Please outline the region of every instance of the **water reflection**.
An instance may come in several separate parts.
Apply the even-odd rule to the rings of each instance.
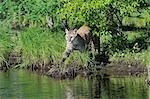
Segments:
[[[108,79],[108,78],[103,79],[99,76],[93,77],[86,79],[78,77],[76,80],[60,80],[62,81],[50,79],[46,77],[44,77],[25,71],[9,71],[11,72],[4,73],[0,72],[0,99],[150,99],[150,89],[146,84],[145,86],[144,78],[112,78]]]
[[[90,92],[90,97],[92,98],[99,99],[101,96],[101,81],[102,81],[100,77],[99,76],[95,76],[97,77],[91,78],[89,80],[89,85],[88,83],[89,87],[89,92],[90,90],[89,94]]]
[[[114,78],[108,79],[110,78],[101,79],[101,78],[97,76],[98,77],[95,77],[91,79],[89,79],[89,87],[90,99],[149,99],[148,96],[148,92],[147,94],[148,90],[147,87],[144,82],[144,79],[142,78]]]
[[[66,99],[150,99],[149,97],[149,93],[148,86],[145,84],[144,79],[145,78],[110,78],[112,79],[107,78],[103,79],[99,76],[97,76],[95,77],[89,78],[83,81],[84,80],[79,79],[73,82],[73,83],[66,84],[64,85],[68,87],[65,87],[66,97]]]

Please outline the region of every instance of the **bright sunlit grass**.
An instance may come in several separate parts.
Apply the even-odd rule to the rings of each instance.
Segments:
[[[27,65],[27,64],[38,63],[42,62],[46,63],[50,61],[56,64],[60,63],[61,59],[62,59],[63,53],[65,49],[65,44],[66,44],[64,35],[63,31],[52,32],[47,29],[43,28],[30,28],[28,29],[27,29],[21,33],[21,36],[19,41],[19,45],[21,49],[22,53],[23,61],[23,63]],[[78,63],[83,65],[84,64],[87,62],[88,57],[86,53],[82,54],[78,52],[75,52],[70,55],[70,56],[66,61],[65,63],[68,64],[74,61],[76,61]]]

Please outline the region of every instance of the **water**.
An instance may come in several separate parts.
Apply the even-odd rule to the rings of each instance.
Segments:
[[[0,72],[0,99],[150,99],[150,89],[145,83],[144,78],[117,78],[103,79],[103,80],[98,77],[96,77],[88,79],[81,78],[79,77],[74,80],[56,80],[52,79],[42,76],[38,75],[35,73],[31,73],[27,71],[10,71],[8,72]]]

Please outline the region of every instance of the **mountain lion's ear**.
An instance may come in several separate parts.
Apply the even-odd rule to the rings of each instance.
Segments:
[[[75,33],[77,33],[77,29],[74,29]]]
[[[68,34],[69,30],[68,32],[68,29],[65,29],[65,33]]]
[[[74,35],[77,36],[77,29],[74,29]]]

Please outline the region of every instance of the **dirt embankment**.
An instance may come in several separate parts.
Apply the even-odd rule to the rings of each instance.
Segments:
[[[75,76],[80,75],[86,77],[87,77],[91,75],[99,75],[103,77],[113,76],[114,77],[131,76],[141,76],[146,74],[147,72],[146,66],[145,66],[139,62],[135,62],[137,61],[130,63],[128,63],[124,61],[120,61],[118,62],[111,62],[111,63],[104,66],[99,65],[95,66],[91,66],[87,67],[78,66],[77,64],[72,64],[70,65],[66,68],[62,68],[62,69],[58,66],[52,65],[54,66],[52,66],[48,69],[44,69],[43,72],[45,74],[48,76],[55,78],[63,79],[68,78],[72,78],[70,79],[77,77]]]
[[[65,78],[71,79],[75,78],[77,75],[81,75],[82,76],[87,77],[91,75],[101,75],[102,77],[111,76],[130,76],[137,76],[146,75],[144,74],[148,72],[147,71],[146,66],[140,62],[136,61],[129,62],[125,61],[116,61],[112,62],[109,62],[111,63],[101,66],[103,65],[96,65],[84,67],[79,65],[76,63],[75,62],[65,67],[60,64],[54,64],[48,63],[50,64],[44,65],[38,64],[38,63],[27,66],[27,69],[31,70],[36,71],[41,74],[43,74],[53,78],[62,79],[67,79]],[[19,68],[19,64],[21,64],[21,58],[20,60],[21,55],[16,53],[11,53],[8,58],[6,63],[5,61],[0,67],[0,70],[6,70],[12,67],[16,66],[16,68]]]

